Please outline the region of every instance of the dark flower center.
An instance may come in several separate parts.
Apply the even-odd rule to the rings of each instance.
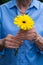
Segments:
[[[24,20],[23,23],[26,23]]]

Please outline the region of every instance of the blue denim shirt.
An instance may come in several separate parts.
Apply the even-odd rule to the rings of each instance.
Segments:
[[[16,50],[14,49],[4,48],[4,49],[0,51],[0,65],[43,65],[43,51],[40,51],[40,50],[36,44],[32,41],[28,40],[24,40],[23,45],[20,46],[18,50],[18,52],[16,56],[15,55]],[[16,0],[13,0],[9,1],[10,2],[4,4],[0,6],[0,39],[6,38],[5,37],[9,34],[13,34],[11,35],[17,36],[15,35],[19,32],[20,28],[19,28],[15,25],[13,24],[14,20],[14,18],[18,15],[20,15],[20,12],[18,8],[17,7]],[[25,12],[25,14],[28,14],[34,21],[35,25],[34,26],[36,30],[36,32],[42,36],[43,38],[43,3],[40,2],[36,0],[32,0],[32,4],[31,2],[30,8],[29,6],[28,8]]]

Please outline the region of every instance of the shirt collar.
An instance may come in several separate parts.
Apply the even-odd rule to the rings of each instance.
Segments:
[[[32,8],[33,6],[38,9],[39,9],[39,1],[37,0],[32,0],[32,2],[29,8]],[[17,0],[13,0],[11,1],[7,4],[9,8],[11,8],[15,6],[17,6],[16,1]]]
[[[13,0],[9,1],[6,5],[8,8],[14,8],[12,7],[17,6],[16,1],[17,0]]]
[[[39,9],[39,1],[37,0],[32,0],[32,2],[29,8],[35,7],[35,8]]]

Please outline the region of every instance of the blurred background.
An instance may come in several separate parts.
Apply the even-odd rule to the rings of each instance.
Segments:
[[[0,0],[0,5],[2,5],[2,4],[7,2],[11,0]],[[43,2],[43,0],[39,0],[42,2]]]

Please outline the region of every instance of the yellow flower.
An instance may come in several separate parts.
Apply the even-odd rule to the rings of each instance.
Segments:
[[[14,19],[14,24],[15,24],[19,27],[21,28],[19,29],[25,30],[29,30],[34,26],[34,22],[32,18],[30,16],[23,14],[25,15],[20,15],[15,18]]]

